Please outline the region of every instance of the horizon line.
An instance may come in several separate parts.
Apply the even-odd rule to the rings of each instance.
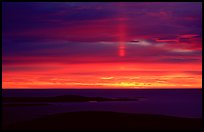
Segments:
[[[201,88],[2,88],[2,90],[157,90],[155,89],[162,90],[170,90],[185,89],[203,89]]]

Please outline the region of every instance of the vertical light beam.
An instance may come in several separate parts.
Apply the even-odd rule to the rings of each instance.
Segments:
[[[125,56],[125,37],[124,24],[120,22],[119,25],[119,56],[122,56],[120,57]]]
[[[125,4],[121,2],[120,1],[118,10],[119,14],[119,20],[118,18],[119,23],[118,25],[119,33],[119,48],[118,53],[119,51],[119,56],[122,57],[126,55],[125,48],[126,33],[125,20],[124,13],[125,9],[124,11],[124,5],[122,4]]]

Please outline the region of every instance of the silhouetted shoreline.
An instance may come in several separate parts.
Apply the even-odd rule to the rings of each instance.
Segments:
[[[3,129],[8,130],[201,130],[202,126],[202,119],[200,118],[185,118],[170,116],[158,115],[144,114],[122,113],[115,112],[97,111],[86,111],[82,112],[73,112],[56,114],[50,115],[24,122],[14,124],[3,128]]]
[[[24,103],[10,103],[6,104],[8,103],[5,104],[4,102],[3,107],[22,107],[27,106],[25,107],[30,106],[47,106],[52,104],[41,103],[33,104],[35,103],[30,104]]]
[[[143,97],[134,98],[112,98],[96,97],[88,97],[76,95],[60,95],[62,96],[46,97],[5,97],[3,98],[3,102],[8,102],[6,103],[13,102],[92,102],[96,101],[94,102],[110,101],[136,101],[140,100],[138,99]]]

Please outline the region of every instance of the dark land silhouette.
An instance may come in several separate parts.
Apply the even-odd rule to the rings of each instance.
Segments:
[[[122,113],[113,112],[97,111],[85,111],[83,112],[73,112],[56,114],[50,115],[24,122],[18,123],[12,125],[6,126],[2,129],[7,130],[201,130],[202,124],[202,119],[196,118],[183,118],[170,116],[158,115],[144,114]]]
[[[3,101],[8,103],[11,102],[85,102],[94,101],[98,102],[107,101],[136,101],[140,100],[138,99],[143,97],[134,98],[112,98],[96,97],[88,97],[76,95],[59,95],[61,96],[47,97],[5,97],[4,96]]]

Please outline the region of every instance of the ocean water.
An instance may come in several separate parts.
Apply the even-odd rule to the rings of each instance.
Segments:
[[[78,95],[92,97],[107,97],[114,98],[116,97],[131,98],[144,97],[137,101],[121,101],[113,102],[115,101],[105,102],[90,102],[68,103],[48,103],[53,105],[41,106],[27,106],[7,107],[3,107],[3,121],[4,125],[11,124],[16,122],[29,120],[47,115],[58,113],[70,112],[77,111],[109,111],[131,113],[138,113],[155,114],[175,116],[179,117],[198,118],[202,118],[202,89],[151,89],[153,90],[147,89],[124,89],[126,90],[120,89],[99,89],[95,90],[91,89],[83,89],[78,90],[70,89],[59,89],[27,90],[24,89],[20,90],[2,90],[2,97],[44,97],[64,95]]]

